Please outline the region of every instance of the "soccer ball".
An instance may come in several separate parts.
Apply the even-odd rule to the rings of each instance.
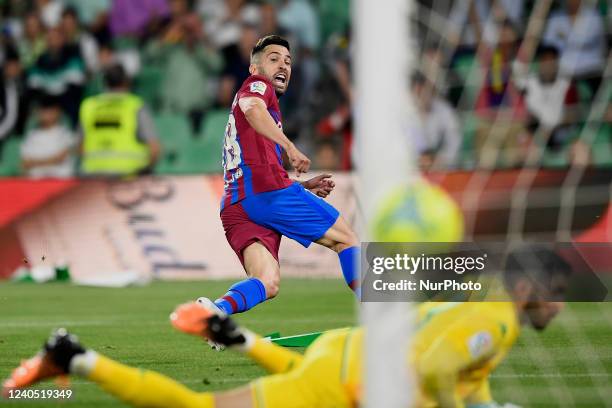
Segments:
[[[443,189],[425,180],[421,179],[409,186],[404,186],[394,190],[382,201],[376,213],[372,227],[374,241],[383,242],[456,242],[461,241],[463,234],[463,216],[457,204]]]

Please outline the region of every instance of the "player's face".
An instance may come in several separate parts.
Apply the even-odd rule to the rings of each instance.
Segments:
[[[567,279],[563,276],[559,275],[551,281],[551,288],[534,288],[531,298],[525,305],[525,311],[531,323],[532,327],[537,330],[541,330],[545,329],[555,316],[564,309],[565,304],[564,300],[567,289]]]
[[[287,89],[291,75],[291,56],[289,50],[283,46],[277,45],[269,45],[264,50],[260,61],[255,68],[255,73],[262,75],[269,79],[272,83],[278,96],[285,93]]]
[[[525,311],[530,321],[533,328],[537,330],[544,330],[553,319],[564,307],[565,303],[563,302],[556,302],[538,301],[536,302],[529,302],[526,306]]]

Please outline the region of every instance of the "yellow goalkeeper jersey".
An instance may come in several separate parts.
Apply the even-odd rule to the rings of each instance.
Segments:
[[[409,364],[417,378],[419,394],[416,407],[437,407],[441,399],[460,408],[467,403],[483,403],[492,401],[487,377],[503,359],[509,351],[519,335],[520,325],[514,304],[510,302],[490,302],[442,303],[430,302],[421,305],[415,334],[409,354]],[[350,336],[344,344],[343,352],[345,359],[342,371],[343,382],[355,406],[361,399],[363,338],[364,333],[361,328],[345,334]]]

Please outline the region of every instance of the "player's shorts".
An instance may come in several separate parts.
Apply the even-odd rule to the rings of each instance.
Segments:
[[[243,263],[242,251],[253,242],[260,241],[278,261],[278,250],[280,243],[280,234],[295,240],[306,247],[323,236],[339,217],[339,212],[324,200],[309,192],[300,183],[295,183],[287,188],[261,193],[248,197],[237,203],[223,209],[221,217],[228,242]]]
[[[346,384],[347,370],[352,366],[348,363],[350,359],[361,358],[361,350],[353,348],[355,343],[351,340],[358,331],[354,329],[342,329],[329,332],[321,336],[307,349],[303,359],[298,366],[286,373],[267,376],[252,382],[253,392],[258,408],[307,408],[316,407],[321,408],[332,407],[337,408],[357,406],[356,396]]]
[[[257,224],[250,219],[248,215],[244,210],[241,202],[225,207],[221,213],[221,218],[227,240],[239,259],[244,266],[243,250],[251,244],[255,242],[259,242],[267,248],[267,249],[274,257],[278,262],[278,253],[281,240],[281,236],[278,232]]]

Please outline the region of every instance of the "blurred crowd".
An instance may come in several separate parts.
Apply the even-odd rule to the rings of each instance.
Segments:
[[[412,124],[408,133],[419,155],[422,167],[510,167],[558,164],[581,166],[612,164],[611,140],[612,136],[612,91],[609,82],[612,72],[611,41],[612,11],[607,1],[583,0],[473,0],[454,1],[420,1],[414,21],[421,48],[420,66],[411,81],[420,123]]]
[[[187,118],[192,138],[201,137],[203,125],[212,112],[226,111],[237,89],[248,75],[250,50],[259,37],[276,32],[289,38],[295,60],[290,88],[281,101],[285,132],[309,153],[318,169],[345,170],[352,169],[352,121],[351,38],[348,0],[0,0],[2,14],[0,100],[0,150],[8,139],[19,140],[20,169],[23,175],[61,177],[75,175],[79,141],[79,108],[84,98],[104,92],[104,72],[119,64],[127,74],[132,90],[147,103],[146,117],[169,113]],[[410,88],[419,116],[406,124],[406,133],[423,168],[508,167],[542,163],[543,158],[561,154],[572,165],[591,165],[594,142],[610,150],[611,92],[609,84],[612,11],[605,0],[419,0],[413,19],[421,66],[410,75]]]
[[[119,63],[128,74],[133,92],[143,98],[153,116],[168,113],[188,118],[191,135],[197,139],[209,112],[227,110],[236,91],[247,76],[251,49],[260,37],[274,32],[286,36],[292,45],[294,68],[290,90],[282,100],[285,130],[292,139],[313,140],[314,126],[308,126],[313,120],[314,106],[320,106],[316,90],[325,75],[320,56],[324,53],[325,42],[337,32],[344,32],[348,25],[349,13],[348,0],[261,0],[2,0],[0,4],[2,15],[2,33],[0,47],[0,61],[3,67],[0,88],[0,149],[8,139],[20,139],[19,152],[23,174],[59,177],[74,174],[74,161],[78,160],[79,128],[79,108],[85,97],[105,91],[104,72]],[[324,148],[314,143],[312,153],[323,158],[320,167],[338,167],[338,153],[332,139]]]

